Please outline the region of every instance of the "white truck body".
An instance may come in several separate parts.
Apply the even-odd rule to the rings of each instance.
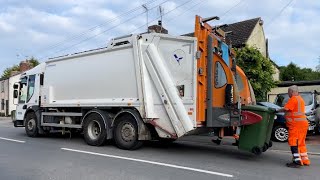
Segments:
[[[37,104],[40,96],[41,100],[40,106],[43,108],[90,107],[94,108],[105,107],[135,107],[139,112],[144,122],[153,121],[156,125],[156,130],[159,136],[164,138],[173,135],[180,137],[195,129],[196,127],[196,93],[197,61],[196,56],[197,46],[197,42],[196,38],[190,37],[175,37],[163,34],[151,33],[152,34],[133,35],[112,40],[106,48],[84,52],[52,59],[25,73],[21,76],[27,76],[32,74],[36,74],[36,85],[39,80],[39,75],[44,74],[43,85],[39,87],[35,86],[35,90],[33,95],[29,102],[30,106]],[[17,120],[24,120],[23,108],[17,107]],[[180,95],[177,87],[184,87],[183,97]]]

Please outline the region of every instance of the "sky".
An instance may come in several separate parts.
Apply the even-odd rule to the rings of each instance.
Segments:
[[[269,42],[269,54],[272,60],[280,66],[288,64],[292,62],[302,67],[314,68],[319,63],[320,49],[320,1],[316,0],[239,0],[124,0],[66,0],[62,1],[52,0],[0,0],[0,72],[9,67],[27,58],[34,57],[42,62],[48,60],[48,58],[106,46],[112,38],[134,33],[146,32],[148,18],[148,25],[155,24],[160,18],[159,5],[163,10],[162,16],[163,26],[173,35],[179,35],[192,32],[194,28],[194,15],[199,15],[203,17],[219,16],[220,20],[210,24],[215,25],[231,23],[253,18],[261,17],[264,22],[264,30]],[[148,12],[141,6],[145,4]]]

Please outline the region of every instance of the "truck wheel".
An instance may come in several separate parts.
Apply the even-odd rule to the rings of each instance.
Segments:
[[[103,118],[99,114],[95,113],[92,113],[85,118],[83,128],[84,137],[85,141],[88,145],[95,146],[99,146],[103,145],[106,140],[107,136],[107,130],[106,130]]]
[[[26,115],[25,125],[25,129],[26,133],[29,137],[37,137],[39,135],[38,131],[37,118],[34,112],[31,112]]]
[[[279,142],[286,142],[288,139],[288,132],[287,128],[281,125],[277,125],[279,126],[275,126],[273,129],[272,135],[273,139]]]
[[[114,139],[117,146],[118,147],[121,149],[130,150],[132,150],[140,148],[143,144],[143,142],[138,140],[138,127],[136,122],[134,118],[130,115],[123,115],[125,116],[121,116],[118,120],[117,118],[116,123],[114,127]]]

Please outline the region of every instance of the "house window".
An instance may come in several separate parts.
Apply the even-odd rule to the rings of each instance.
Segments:
[[[1,92],[4,92],[4,81],[2,81],[1,84]]]
[[[4,110],[5,103],[4,99],[1,99],[1,110]]]

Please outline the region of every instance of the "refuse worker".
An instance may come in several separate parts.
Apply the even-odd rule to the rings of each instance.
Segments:
[[[291,149],[293,156],[293,162],[285,164],[288,167],[297,168],[304,165],[309,166],[311,161],[308,159],[307,150],[305,142],[306,137],[308,129],[308,122],[305,115],[305,104],[303,98],[299,94],[298,86],[294,85],[288,88],[288,94],[290,98],[283,108],[279,109],[278,112],[285,112],[286,124],[288,128],[289,135],[288,139],[288,143]]]
[[[225,128],[223,127],[219,128],[214,128],[214,135],[218,137],[216,139],[212,139],[211,141],[218,145],[220,145],[225,134]],[[235,134],[233,134],[233,136],[235,140],[235,142],[231,144],[234,146],[238,146],[239,145],[239,141],[240,127],[232,127],[232,131],[234,132],[235,130]]]
[[[212,139],[212,142],[217,143],[215,144],[220,145],[223,137],[224,137],[224,128],[222,127],[218,128],[214,128],[214,135],[217,136],[217,139]]]

